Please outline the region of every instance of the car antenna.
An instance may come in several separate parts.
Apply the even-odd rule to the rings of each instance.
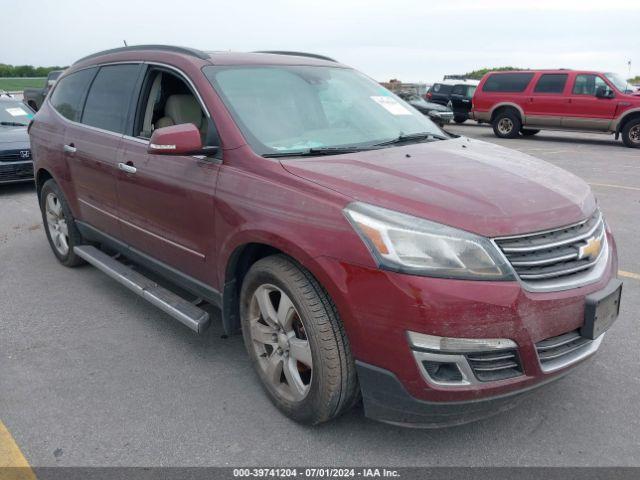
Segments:
[[[128,47],[128,45],[126,41],[127,40],[123,40],[124,46],[127,47]]]

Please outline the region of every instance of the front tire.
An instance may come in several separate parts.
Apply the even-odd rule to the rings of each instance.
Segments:
[[[628,121],[622,131],[622,138],[624,143],[627,147],[634,148],[640,148],[640,118]]]
[[[85,263],[83,259],[76,255],[74,251],[74,246],[83,244],[83,240],[81,235],[77,228],[73,216],[66,200],[60,188],[54,180],[50,179],[43,185],[40,195],[40,206],[44,225],[47,238],[55,256],[62,264],[68,267],[74,267]]]
[[[240,297],[240,308],[243,338],[252,363],[270,400],[287,416],[300,423],[314,425],[333,419],[351,407],[357,398],[358,388],[354,362],[346,335],[335,306],[323,288],[308,271],[284,255],[274,255],[260,260],[251,267],[243,282]]]
[[[492,123],[494,134],[500,138],[507,138],[512,139],[517,137],[522,127],[521,121],[518,115],[514,112],[510,110],[505,110],[497,114]]]

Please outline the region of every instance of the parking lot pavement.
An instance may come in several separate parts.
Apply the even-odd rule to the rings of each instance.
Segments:
[[[565,378],[527,397],[516,409],[478,423],[443,430],[410,430],[367,421],[359,408],[332,423],[314,428],[300,426],[284,418],[267,400],[249,366],[240,337],[223,339],[218,321],[203,336],[197,336],[90,266],[71,270],[59,265],[48,248],[31,185],[0,188],[0,417],[33,466],[122,465],[380,465],[384,466],[495,465],[640,465],[640,375],[638,371],[640,279],[626,277],[621,314],[596,357]],[[533,154],[569,170],[590,182],[619,241],[621,270],[640,274],[640,261],[636,255],[640,233],[640,152],[623,147],[606,136],[546,132],[533,138],[498,141],[489,128],[471,125],[449,127],[450,131],[501,144]]]

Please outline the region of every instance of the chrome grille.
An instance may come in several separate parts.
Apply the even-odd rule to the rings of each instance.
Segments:
[[[27,148],[22,149],[0,151],[0,162],[10,162],[31,160],[31,150]]]
[[[523,373],[519,358],[516,350],[498,350],[500,351],[480,352],[466,354],[466,358],[474,374],[478,380],[483,382],[501,380],[522,375]]]
[[[522,280],[533,283],[583,272],[592,268],[606,249],[606,242],[604,224],[600,211],[596,211],[590,218],[579,223],[558,229],[518,236],[497,238],[495,241]],[[588,248],[599,244],[598,251],[589,251]]]

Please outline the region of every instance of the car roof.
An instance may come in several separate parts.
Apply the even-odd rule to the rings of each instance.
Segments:
[[[207,51],[184,47],[165,45],[139,45],[123,47],[99,52],[87,56],[80,59],[73,64],[73,69],[86,66],[108,62],[118,61],[145,60],[151,57],[156,60],[160,57],[172,58],[181,57],[204,64],[219,65],[300,65],[346,67],[330,57],[313,53],[290,51],[268,51],[246,52],[218,51]]]
[[[456,85],[467,85],[476,86],[479,84],[479,80],[469,79],[448,79],[442,81],[434,82],[434,84],[447,85],[455,86]]]
[[[501,74],[524,73],[563,74],[573,73],[584,74],[604,74],[604,71],[581,70],[567,69],[532,69],[528,70],[514,70],[496,71],[488,72],[488,75]]]

